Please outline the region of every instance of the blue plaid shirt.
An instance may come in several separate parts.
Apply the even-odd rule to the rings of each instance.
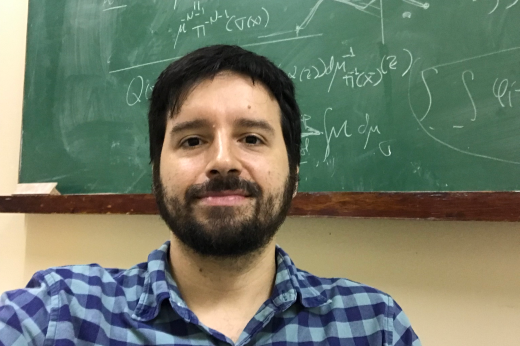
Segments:
[[[0,345],[11,346],[24,345],[118,345],[235,345],[233,341],[217,331],[205,326],[185,304],[169,271],[168,257],[169,241],[149,255],[148,261],[127,270],[102,268],[98,265],[86,265],[52,268],[35,274],[25,289],[6,292],[0,299]],[[420,342],[411,327],[408,319],[401,309],[391,297],[375,289],[344,279],[323,279],[297,269],[287,254],[282,249],[276,248],[277,272],[272,297],[263,304],[242,333],[236,345],[343,345],[361,346],[370,345],[419,346]]]

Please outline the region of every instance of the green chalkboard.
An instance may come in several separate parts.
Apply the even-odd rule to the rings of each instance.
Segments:
[[[270,58],[293,78],[302,112],[303,135],[300,191],[413,191],[520,190],[520,2],[516,0],[438,0],[428,3],[421,0],[166,0],[149,1],[110,0],[30,0],[29,11],[20,182],[57,182],[61,193],[148,193],[151,189],[146,116],[150,91],[156,77],[173,60],[198,47],[216,43],[237,44]]]

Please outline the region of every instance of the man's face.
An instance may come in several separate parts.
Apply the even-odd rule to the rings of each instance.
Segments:
[[[279,104],[261,83],[252,84],[251,78],[229,72],[218,74],[214,79],[204,80],[191,91],[177,114],[168,119],[159,168],[160,178],[155,177],[155,188],[161,215],[180,241],[201,255],[223,257],[236,257],[259,250],[270,242],[286,215],[292,196],[296,175],[290,177],[287,153],[281,128]]]

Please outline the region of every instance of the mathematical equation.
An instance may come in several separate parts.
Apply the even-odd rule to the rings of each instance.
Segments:
[[[506,108],[506,107],[513,108],[515,104],[515,106],[520,106],[520,83],[517,87],[517,81],[509,78],[496,78],[492,88],[493,94],[498,101],[501,107]]]
[[[182,15],[174,41],[173,49],[175,49],[179,40],[183,35],[188,37],[191,32],[197,38],[206,37],[206,31],[214,27],[224,26],[226,33],[232,33],[236,31],[243,31],[260,27],[265,28],[268,26],[270,17],[267,8],[260,7],[255,14],[245,15],[239,15],[225,9],[222,10],[206,11],[204,6],[202,6],[200,1],[193,2],[193,8],[187,11]]]
[[[444,64],[413,72],[413,66],[424,58],[412,48],[400,48],[391,53],[369,52],[364,45],[360,48],[354,44],[347,45],[345,40],[331,55],[320,54],[318,49],[315,54],[307,55],[307,59],[287,59],[280,66],[297,85],[297,89],[301,87],[310,88],[324,94],[358,92],[378,88],[388,88],[389,83],[410,84],[419,76],[419,83],[424,85],[426,109],[422,114],[414,108],[413,91],[408,90],[411,113],[428,136],[451,149],[472,155],[470,151],[460,150],[441,138],[442,126],[434,126],[436,106],[446,101],[441,98],[459,97],[459,104],[463,98],[471,110],[468,121],[477,122],[485,113],[484,106],[479,106],[482,94],[475,95],[475,89],[483,89],[483,83],[491,83],[486,87],[501,109],[520,107],[520,79],[509,75],[496,77],[491,81],[482,82],[479,71],[469,67],[464,67],[464,63],[480,57],[469,57],[456,62],[463,64],[458,75],[457,88],[450,94],[449,87],[442,91],[434,90],[438,83],[432,82],[440,69],[451,64]],[[319,32],[309,33],[310,24],[324,5],[324,0],[317,0],[305,19],[294,24],[287,21],[287,31],[277,25],[274,32],[271,26],[272,15],[278,13],[266,2],[258,2],[244,10],[234,7],[215,7],[212,2],[196,1],[182,3],[175,1],[173,7],[175,14],[170,30],[172,50],[176,50],[181,42],[192,42],[201,38],[221,37],[247,31],[254,33],[259,41],[242,44],[246,47],[298,40],[304,41],[322,36]],[[322,105],[323,112],[304,112],[301,117],[302,125],[302,159],[322,157],[312,164],[331,164],[331,159],[336,160],[333,148],[345,146],[346,141],[354,141],[361,152],[370,152],[387,157],[392,156],[394,138],[386,137],[386,132],[376,121],[385,114],[371,109],[351,111],[345,108]],[[124,96],[126,104],[131,107],[147,101],[151,94],[155,76],[140,73],[127,76],[127,89]],[[339,2],[353,8],[361,14],[368,14],[381,20],[381,42],[385,42],[383,1],[355,1],[345,0]],[[496,0],[487,12],[491,15],[500,9],[511,10],[520,0]],[[418,11],[433,9],[430,3],[413,0],[402,0],[408,5],[414,6]],[[105,0],[103,6],[108,10],[125,8],[125,4],[114,0]],[[454,117],[450,129],[461,130],[469,126],[461,123]],[[166,61],[160,60],[117,70],[112,73]],[[411,12],[404,12],[402,18],[411,18]],[[316,156],[318,148],[323,151]]]
[[[355,140],[353,150],[364,152],[362,155],[374,155],[378,154],[389,158],[392,154],[392,145],[393,139],[385,139],[379,127],[368,113],[364,115],[364,119],[345,112],[338,112],[328,106],[323,113],[322,130],[318,130],[316,125],[311,126],[312,117],[306,113],[301,116],[302,128],[302,140],[300,152],[301,156],[301,165],[308,165],[319,168],[320,164],[328,166],[328,172],[332,178],[336,171],[336,166],[344,160],[343,155],[337,155],[340,149],[347,146],[346,141],[350,141]],[[337,117],[340,116],[340,126],[335,126],[327,123],[331,121],[330,117]],[[316,152],[321,149],[325,143],[325,148],[323,152]],[[314,144],[319,149],[313,148]]]
[[[360,68],[354,60],[356,56],[352,47],[350,47],[347,53],[342,55],[338,58],[332,56],[325,61],[321,58],[317,58],[317,63],[311,64],[303,67],[293,66],[285,68],[290,78],[300,83],[325,78],[329,78],[327,93],[330,92],[337,78],[339,78],[339,84],[351,89],[355,89],[369,87],[376,87],[381,84],[385,75],[398,70],[398,67],[403,66],[401,76],[402,77],[406,76],[410,70],[413,60],[413,54],[407,49],[403,49],[405,56],[401,58],[396,55],[384,55],[374,67],[370,67]],[[361,61],[367,61],[366,57],[362,57]],[[401,59],[407,61],[401,63]]]

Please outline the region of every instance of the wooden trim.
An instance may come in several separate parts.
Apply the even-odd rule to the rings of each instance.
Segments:
[[[57,195],[59,196],[46,195],[0,196],[0,212],[19,213],[54,214],[54,213],[65,214],[138,214],[147,215],[158,214],[155,198],[152,194],[93,194],[91,195]]]
[[[444,192],[440,193],[424,192],[329,192],[325,193],[299,193],[294,199],[289,215],[294,216],[309,216],[408,219],[478,221],[520,221],[520,193],[514,192]],[[154,196],[150,194],[99,194],[93,195],[29,196],[0,196],[0,213],[75,214],[134,214],[149,215],[158,214]]]

